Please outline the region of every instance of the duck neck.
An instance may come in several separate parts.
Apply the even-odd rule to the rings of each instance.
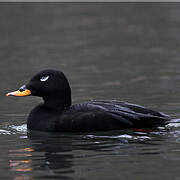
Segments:
[[[54,97],[50,96],[52,97],[45,97],[43,98],[44,102],[44,105],[49,108],[55,109],[59,109],[58,110],[60,109],[63,110],[71,106],[71,96],[67,98],[68,97],[64,98],[66,97]]]

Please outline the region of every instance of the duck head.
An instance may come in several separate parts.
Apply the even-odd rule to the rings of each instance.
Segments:
[[[29,83],[19,88],[19,90],[12,92],[6,94],[6,96],[27,96],[31,95],[41,97],[43,98],[46,106],[53,107],[67,107],[71,106],[71,89],[68,81],[65,75],[60,71],[49,69],[45,70],[43,70],[38,73],[34,76],[32,78],[29,82]]]

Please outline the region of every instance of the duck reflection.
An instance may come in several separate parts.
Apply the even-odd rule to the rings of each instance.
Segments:
[[[72,164],[73,159],[72,148],[72,139],[68,137],[58,134],[54,134],[41,132],[30,131],[27,135],[29,135],[27,137],[30,141],[29,147],[20,149],[12,150],[9,151],[9,155],[10,159],[9,162],[10,170],[12,171],[24,173],[32,172],[36,177],[40,178],[51,177],[56,178],[71,179],[71,177],[74,172],[72,168],[73,162]],[[23,179],[24,176],[19,176],[19,175],[15,178],[20,177]]]
[[[27,159],[32,156],[31,152],[35,151],[31,148],[23,148],[21,149],[9,150],[9,157],[13,158],[9,160],[9,164],[11,171],[22,172],[32,171],[31,163],[32,161],[31,159]]]
[[[48,178],[67,179],[72,179],[76,176],[83,174],[86,176],[87,167],[92,166],[96,170],[96,164],[93,164],[94,160],[99,161],[103,160],[103,162],[108,160],[110,156],[120,156],[124,158],[128,157],[135,154],[144,156],[146,154],[161,154],[164,152],[158,148],[158,145],[163,139],[162,135],[163,131],[154,130],[152,131],[149,130],[145,132],[138,130],[134,131],[130,130],[107,132],[100,132],[88,134],[72,134],[68,133],[64,134],[58,133],[52,133],[33,131],[28,132],[25,141],[22,142],[22,146],[26,146],[27,147],[11,150],[9,151],[9,155],[10,159],[9,162],[10,170],[14,171],[18,174],[15,179],[20,179],[24,180],[30,178],[28,179],[40,178],[44,179]]]

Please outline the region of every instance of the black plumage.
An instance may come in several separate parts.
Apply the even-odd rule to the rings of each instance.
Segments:
[[[138,105],[114,100],[94,100],[87,102],[81,104],[71,105],[71,91],[70,86],[67,79],[63,73],[59,71],[53,70],[43,70],[34,76],[27,85],[20,88],[21,92],[25,91],[27,89],[31,91],[31,95],[43,97],[44,103],[39,105],[33,109],[29,115],[27,122],[27,127],[30,129],[35,130],[59,132],[65,132],[63,131],[72,132],[102,131],[115,130],[129,128],[149,128],[156,127],[160,125],[165,125],[170,120],[169,116],[163,113],[154,111]]]

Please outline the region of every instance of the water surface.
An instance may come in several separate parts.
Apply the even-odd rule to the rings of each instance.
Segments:
[[[32,75],[42,69],[49,68],[55,68],[63,71],[67,76],[71,84],[73,103],[78,103],[93,99],[116,99],[139,104],[161,111],[170,115],[174,118],[180,117],[180,40],[180,4],[176,3],[104,3],[46,3],[21,3],[13,4],[0,3],[0,80],[1,84],[0,93],[0,169],[1,179],[27,180],[40,179],[62,179],[97,180],[102,179],[106,180],[133,179],[143,180],[166,179],[180,180],[180,128],[178,123],[173,123],[166,127],[162,127],[148,131],[135,131],[129,130],[119,131],[86,133],[82,134],[33,132],[28,131],[26,127],[27,115],[34,106],[41,102],[40,98],[33,97],[15,98],[8,98],[4,96],[7,92],[14,90],[27,82]]]

